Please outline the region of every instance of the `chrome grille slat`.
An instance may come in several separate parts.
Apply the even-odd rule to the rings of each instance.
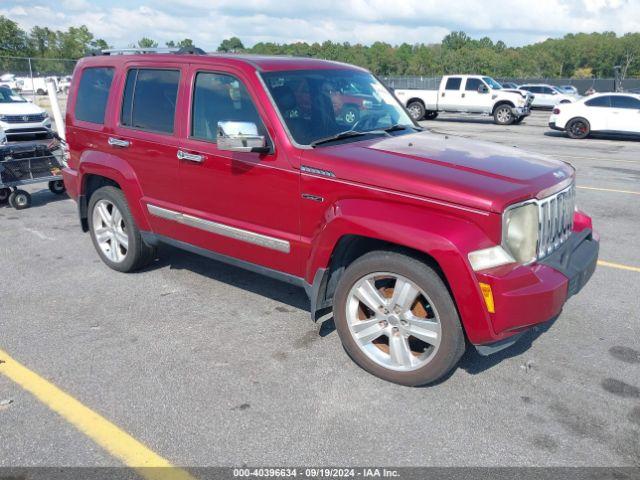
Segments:
[[[538,259],[545,257],[560,247],[569,237],[571,233],[573,225],[573,214],[575,206],[575,185],[569,187],[562,191],[538,201],[539,215],[539,224]]]

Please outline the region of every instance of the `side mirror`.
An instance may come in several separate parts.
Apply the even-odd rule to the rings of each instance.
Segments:
[[[486,85],[482,84],[480,86],[479,84],[478,90],[477,88],[478,93],[487,93],[489,91]]]
[[[255,123],[249,122],[225,121],[220,121],[217,125],[217,145],[219,150],[241,152],[269,153],[270,149],[266,144],[266,138],[258,134],[258,129]]]

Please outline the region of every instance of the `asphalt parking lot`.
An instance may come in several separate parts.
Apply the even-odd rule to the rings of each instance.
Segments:
[[[536,112],[521,125],[500,128],[484,117],[458,119],[448,115],[423,124],[435,131],[502,143],[565,160],[577,167],[578,206],[592,215],[601,237],[601,264],[585,289],[570,301],[554,325],[536,330],[514,347],[487,359],[470,350],[452,376],[434,387],[413,389],[386,383],[362,371],[347,357],[330,325],[310,322],[306,294],[300,289],[167,247],[152,267],[137,274],[117,274],[100,261],[88,236],[80,231],[73,201],[50,194],[45,185],[32,187],[33,207],[24,211],[0,207],[0,361],[7,355],[58,387],[172,464],[186,466],[298,465],[463,466],[640,466],[640,140],[606,139],[571,140],[546,128],[548,112]],[[0,466],[121,466],[120,461],[26,390],[3,375],[0,367]]]

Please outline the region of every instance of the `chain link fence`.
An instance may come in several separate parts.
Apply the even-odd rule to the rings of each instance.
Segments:
[[[53,81],[56,91],[63,94],[68,90],[69,80],[77,61],[69,59],[0,56],[0,86],[6,86],[24,95],[36,97],[46,95],[49,87],[48,81]]]

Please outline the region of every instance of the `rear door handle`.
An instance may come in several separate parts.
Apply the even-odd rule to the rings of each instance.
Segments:
[[[177,158],[181,160],[187,160],[192,162],[201,163],[204,161],[204,156],[199,154],[194,154],[182,151],[183,150],[178,150],[177,153]]]
[[[108,144],[113,147],[126,148],[130,147],[130,141],[126,140],[124,140],[112,137],[108,137]]]

